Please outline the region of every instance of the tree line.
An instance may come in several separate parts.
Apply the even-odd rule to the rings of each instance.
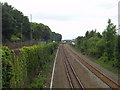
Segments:
[[[41,23],[37,23],[33,22],[32,24],[31,22],[33,33],[33,38],[36,40],[41,40],[50,41],[54,41],[58,42],[61,41],[62,37],[62,35],[58,33],[52,32],[50,28],[48,26]]]
[[[87,31],[85,34],[85,36],[78,36],[76,39],[76,45],[75,47],[81,50],[82,53],[85,54],[95,57],[99,60],[103,60],[105,62],[112,62],[112,66],[118,68],[120,68],[120,55],[119,57],[120,49],[119,45],[120,41],[120,34],[119,36],[116,32],[117,28],[116,30],[116,25],[114,25],[111,21],[111,19],[109,19],[108,22],[108,24],[106,28],[102,33],[101,35],[98,31],[97,33],[96,30]]]
[[[62,35],[58,33],[52,32],[50,28],[48,26],[41,23],[34,23],[29,21],[28,16],[26,16],[20,11],[10,5],[7,4],[9,3],[1,3],[0,1],[0,3],[2,6],[2,41],[4,42],[9,41],[14,42],[19,41],[23,40],[21,41],[26,41],[31,39],[31,30],[32,28],[32,33],[34,41],[35,40],[43,40],[48,42],[55,41],[61,41],[62,37]]]

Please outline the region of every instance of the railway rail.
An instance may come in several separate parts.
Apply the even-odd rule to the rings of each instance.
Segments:
[[[79,78],[77,74],[76,73],[76,72],[73,67],[69,61],[69,57],[68,59],[66,52],[65,54],[65,50],[63,46],[62,49],[64,50],[62,50],[64,55],[65,55],[64,65],[67,76],[69,83],[71,88],[82,88],[80,89],[84,90],[84,87]]]
[[[115,89],[119,89],[120,90],[120,85],[115,82],[109,78],[104,74],[90,64],[76,53],[69,48],[68,47],[64,47],[66,48],[68,52],[70,52],[79,60],[80,60],[81,63],[85,66],[92,72],[100,79],[110,87],[110,88]],[[66,58],[67,58],[67,57],[66,56]]]

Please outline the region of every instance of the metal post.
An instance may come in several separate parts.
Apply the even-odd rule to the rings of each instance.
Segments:
[[[119,41],[118,39],[120,34],[120,0],[118,3],[118,29],[116,29],[116,34],[118,35],[117,40],[117,44],[119,44],[118,40]],[[120,82],[119,76],[120,77],[118,74],[118,85]],[[116,50],[117,52],[117,56],[118,54],[118,49]],[[116,72],[119,73],[119,70]]]
[[[21,48],[22,46],[22,26],[23,26],[21,22]]]
[[[2,49],[2,5],[0,1],[0,49]],[[2,50],[0,50],[0,90],[2,90]]]
[[[31,35],[30,33],[31,39],[31,46],[32,44],[32,23],[30,27],[31,27]],[[31,24],[32,22],[32,14],[30,14]]]
[[[118,3],[118,35],[120,35],[120,0]]]

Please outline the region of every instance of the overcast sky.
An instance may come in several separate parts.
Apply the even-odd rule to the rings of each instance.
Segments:
[[[120,0],[0,0],[2,2],[7,2],[14,7],[30,18],[30,14],[32,14],[32,22],[42,23],[49,26],[50,27],[52,31],[62,34],[64,40],[65,39],[74,39],[78,36],[84,36],[86,31],[88,30],[97,29],[97,31],[101,33],[106,28],[108,19],[110,18],[114,24],[118,26],[118,1]]]

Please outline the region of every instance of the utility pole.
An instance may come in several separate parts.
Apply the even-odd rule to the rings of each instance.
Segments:
[[[21,48],[22,46],[22,33],[23,23],[21,23]]]
[[[30,24],[31,31],[30,35],[31,39],[31,46],[32,44],[32,38],[33,40],[32,35],[32,14],[30,14],[31,26]]]
[[[120,0],[118,3],[118,35],[120,35]]]
[[[0,3],[0,50],[2,46],[2,3]],[[1,52],[0,54],[1,56]],[[0,84],[1,85],[1,81]],[[1,90],[1,86],[0,87]]]

